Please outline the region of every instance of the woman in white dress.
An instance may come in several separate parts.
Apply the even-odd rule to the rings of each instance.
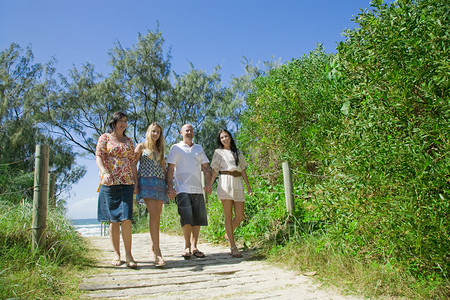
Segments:
[[[214,182],[215,178],[219,175],[219,179],[217,189],[217,197],[221,200],[224,212],[225,220],[225,237],[228,241],[231,251],[232,257],[243,257],[235,245],[234,235],[234,231],[240,224],[244,217],[244,203],[245,199],[243,181],[245,182],[247,188],[247,192],[249,196],[253,195],[246,172],[247,164],[243,155],[237,148],[230,132],[225,129],[219,131],[217,142],[219,147],[215,150],[211,164],[212,172],[210,183]],[[234,219],[233,216],[233,208],[234,210]]]

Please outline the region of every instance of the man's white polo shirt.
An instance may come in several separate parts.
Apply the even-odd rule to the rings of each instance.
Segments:
[[[205,163],[210,163],[201,145],[193,144],[191,147],[182,141],[171,147],[166,163],[175,164],[174,172],[175,186],[176,193],[202,194],[203,192],[201,178],[201,165]]]

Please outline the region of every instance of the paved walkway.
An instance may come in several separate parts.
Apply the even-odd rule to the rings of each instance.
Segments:
[[[149,255],[149,234],[133,234],[133,255],[138,264],[138,269],[134,270],[125,266],[115,267],[109,263],[114,259],[109,237],[89,237],[92,247],[99,250],[98,272],[94,275],[86,278],[80,288],[86,290],[85,298],[116,299],[335,299],[357,299],[353,297],[343,296],[334,291],[320,289],[309,277],[274,267],[264,262],[251,259],[250,253],[244,253],[244,258],[232,258],[229,254],[229,249],[222,246],[203,243],[198,248],[206,254],[206,258],[201,259],[193,258],[185,261],[181,255],[184,245],[183,237],[161,234],[161,249],[167,265],[159,269],[155,267]]]

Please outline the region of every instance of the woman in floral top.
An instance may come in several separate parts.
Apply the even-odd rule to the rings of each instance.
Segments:
[[[133,195],[137,190],[137,176],[134,152],[134,145],[132,140],[124,134],[127,126],[127,116],[122,112],[115,112],[110,120],[108,132],[99,137],[96,149],[96,161],[99,171],[101,182],[98,205],[98,222],[109,222],[109,231],[115,256],[113,261],[113,265],[118,266],[122,264],[120,253],[120,233],[121,231],[125,250],[127,267],[134,268],[138,267],[131,254],[132,236],[132,226],[131,222],[133,209]]]

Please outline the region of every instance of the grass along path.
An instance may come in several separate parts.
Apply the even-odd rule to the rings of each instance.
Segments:
[[[114,259],[109,237],[93,237],[87,238],[94,251],[98,251],[98,262],[95,274],[86,277],[80,287],[85,293],[85,298],[130,299],[143,299],[147,298],[170,299],[266,299],[274,298],[279,299],[358,299],[354,297],[341,295],[335,290],[323,289],[310,278],[304,275],[274,267],[265,262],[252,259],[252,252],[245,252],[243,258],[232,258],[229,254],[229,249],[224,247],[205,243],[199,244],[199,249],[205,253],[206,257],[202,259],[193,258],[186,260],[181,257],[184,244],[182,236],[176,236],[161,234],[161,249],[166,262],[165,266],[161,268],[155,267],[149,253],[149,247],[150,241],[148,233],[133,234],[133,255],[139,266],[136,270],[128,268],[124,265],[115,268],[109,263]]]

